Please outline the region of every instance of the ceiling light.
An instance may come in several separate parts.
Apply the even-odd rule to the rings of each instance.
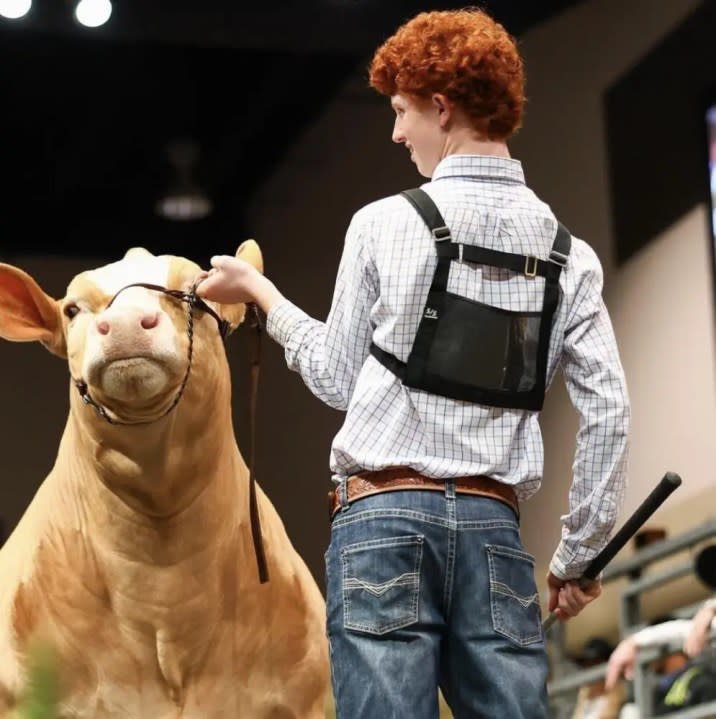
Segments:
[[[169,162],[173,167],[173,178],[167,191],[156,204],[155,209],[158,214],[166,219],[177,221],[188,221],[202,219],[212,212],[212,202],[194,176],[196,166],[199,159],[199,148],[193,141],[178,141],[170,144],[166,149]]]
[[[112,11],[112,5],[110,0],[80,0],[75,9],[75,18],[84,26],[93,28],[98,27],[106,23],[110,18]]]
[[[0,0],[0,15],[9,19],[19,19],[28,13],[32,4],[32,0]]]

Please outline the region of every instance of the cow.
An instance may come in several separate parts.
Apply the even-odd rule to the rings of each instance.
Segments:
[[[119,261],[75,276],[62,300],[49,297],[31,276],[12,265],[0,264],[0,337],[15,341],[37,341],[69,362],[70,410],[54,465],[0,553],[0,719],[16,718],[34,646],[50,646],[58,673],[61,719],[317,719],[324,716],[329,673],[323,597],[305,564],[293,547],[276,511],[259,486],[255,487],[268,579],[260,582],[251,524],[249,471],[236,443],[232,422],[230,376],[220,330],[234,328],[243,320],[246,306],[203,303],[193,292],[202,270],[191,260],[133,248]],[[261,269],[263,260],[257,243],[248,241],[236,253]]]

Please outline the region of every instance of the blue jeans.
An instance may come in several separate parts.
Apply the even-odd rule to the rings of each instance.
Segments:
[[[328,630],[337,719],[437,719],[439,685],[456,719],[543,719],[548,716],[546,686],[547,668],[533,558],[523,550],[515,513],[500,501],[472,495],[456,495],[450,482],[445,491],[403,490],[368,496],[340,509],[332,521],[330,546],[326,554]]]

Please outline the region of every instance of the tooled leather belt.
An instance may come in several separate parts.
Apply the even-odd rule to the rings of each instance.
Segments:
[[[452,478],[446,480],[428,477],[408,467],[398,467],[382,470],[362,472],[346,479],[346,495],[348,503],[380,493],[403,490],[423,490],[444,491],[446,482],[453,482],[456,494],[465,494],[488,497],[504,503],[512,509],[519,519],[519,504],[514,490],[511,486],[487,476],[481,475]],[[331,490],[328,498],[330,518],[341,508],[339,490]]]

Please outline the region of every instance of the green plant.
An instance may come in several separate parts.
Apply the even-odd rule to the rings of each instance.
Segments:
[[[29,654],[29,663],[26,686],[18,708],[18,718],[23,719],[58,719],[59,688],[57,664],[54,652],[50,647],[38,644],[32,648]]]

